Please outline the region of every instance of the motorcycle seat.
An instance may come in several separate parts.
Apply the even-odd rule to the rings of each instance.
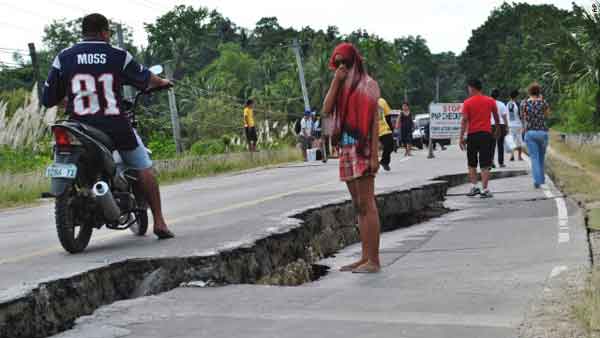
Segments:
[[[83,123],[80,123],[80,124],[82,128],[85,133],[101,143],[105,146],[111,151],[115,149],[115,146],[113,140],[105,133],[99,129]]]
[[[78,121],[69,120],[62,123],[64,125],[70,128],[76,129],[85,134],[104,145],[108,150],[113,151],[115,147],[113,140],[105,133],[99,129]]]

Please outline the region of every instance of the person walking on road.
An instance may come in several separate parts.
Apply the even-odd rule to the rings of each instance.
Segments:
[[[255,125],[254,112],[253,113],[254,105],[254,101],[250,98],[246,103],[243,111],[244,125],[248,145],[248,149],[251,153],[256,151],[257,134]]]
[[[470,181],[472,185],[470,192],[467,195],[472,197],[478,195],[482,198],[491,198],[493,196],[488,187],[490,170],[492,163],[492,144],[497,136],[492,134],[491,121],[491,115],[497,122],[499,119],[498,108],[494,99],[482,94],[482,82],[476,78],[468,82],[468,89],[470,97],[464,102],[462,110],[463,116],[461,124],[460,139],[460,146],[461,150],[465,151],[465,133],[468,129],[468,134],[466,144],[468,163],[468,172]],[[482,188],[478,187],[477,167],[478,163],[481,170]],[[495,134],[500,131],[496,128]]]
[[[520,115],[520,109],[519,105],[517,101],[519,94],[519,90],[513,90],[510,95],[511,100],[507,103],[507,107],[509,118],[509,132],[513,139],[515,144],[515,149],[512,150],[510,161],[515,161],[515,150],[518,154],[518,160],[523,161],[522,153],[523,141],[523,127]]]
[[[391,109],[386,100],[380,97],[378,101],[379,125],[379,140],[383,148],[382,155],[380,163],[382,167],[385,171],[390,171],[391,154],[394,149],[394,141],[391,124]]]
[[[405,147],[405,156],[411,156],[412,144],[413,140],[412,135],[414,128],[414,124],[413,119],[408,103],[404,102],[402,106],[402,111],[400,115],[396,121],[396,129],[400,130],[400,140],[401,144]]]
[[[311,110],[306,110],[303,117],[300,122],[300,128],[299,141],[303,156],[304,161],[308,160],[307,154],[307,150],[312,148],[314,125]]]
[[[495,167],[494,163],[495,161],[494,159],[496,151],[497,150],[498,163],[500,168],[506,167],[504,161],[504,144],[505,138],[508,132],[508,127],[509,121],[508,112],[507,108],[505,104],[499,100],[500,95],[500,91],[498,89],[494,89],[491,94],[491,97],[495,100],[497,107],[500,120],[493,120],[496,122],[492,126],[492,131],[494,135],[498,135],[495,140],[492,144],[492,167]],[[495,132],[496,127],[500,131]]]
[[[525,140],[531,161],[532,171],[534,183],[534,188],[539,189],[545,182],[545,158],[546,150],[549,141],[548,128],[545,120],[550,117],[550,109],[549,104],[545,101],[541,95],[541,88],[538,83],[534,83],[529,86],[528,90],[529,98],[525,100],[521,103],[521,108],[525,130]]]
[[[379,142],[378,138],[379,124],[377,116],[380,91],[377,82],[368,75],[363,64],[363,60],[357,49],[350,43],[342,43],[336,47],[330,60],[330,67],[335,73],[324,102],[323,113],[328,114],[334,113],[335,119],[332,135],[332,139],[340,148],[340,179],[347,184],[354,205],[358,213],[358,220],[362,245],[362,254],[360,260],[349,265],[342,267],[340,271],[351,271],[355,273],[377,273],[381,268],[379,255],[380,233],[379,217],[374,192],[374,181],[380,165],[378,155]]]

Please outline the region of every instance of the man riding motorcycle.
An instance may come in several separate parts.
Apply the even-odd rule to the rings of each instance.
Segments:
[[[45,107],[56,106],[67,96],[66,110],[70,118],[100,129],[112,139],[126,166],[139,171],[139,179],[138,183],[153,213],[155,235],[160,239],[173,238],[174,234],[168,229],[162,213],[159,187],[152,169],[152,162],[144,145],[124,113],[121,90],[122,85],[131,85],[140,90],[169,86],[171,82],[155,75],[135,61],[130,53],[125,50],[111,46],[109,23],[106,17],[100,14],[91,14],[83,17],[82,28],[83,41],[61,51],[54,60],[44,87],[42,102]]]

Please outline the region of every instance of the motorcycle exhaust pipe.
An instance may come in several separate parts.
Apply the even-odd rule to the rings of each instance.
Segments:
[[[100,206],[102,208],[103,214],[107,221],[114,222],[118,220],[121,214],[121,211],[114,198],[107,183],[102,181],[98,181],[100,182],[95,183],[92,189],[92,193]]]

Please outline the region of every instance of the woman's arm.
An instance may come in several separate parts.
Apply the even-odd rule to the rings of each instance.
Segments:
[[[333,112],[336,102],[340,85],[338,81],[334,78],[332,81],[324,101],[323,112],[326,115],[331,115]]]
[[[345,66],[340,66],[336,71],[331,83],[324,101],[323,108],[323,113],[326,115],[330,115],[333,113],[340,88],[344,81],[348,73],[348,70],[346,70]]]
[[[374,114],[373,119],[371,133],[371,138],[370,142],[371,152],[370,169],[372,173],[376,173],[379,168],[379,122],[376,114]]]

